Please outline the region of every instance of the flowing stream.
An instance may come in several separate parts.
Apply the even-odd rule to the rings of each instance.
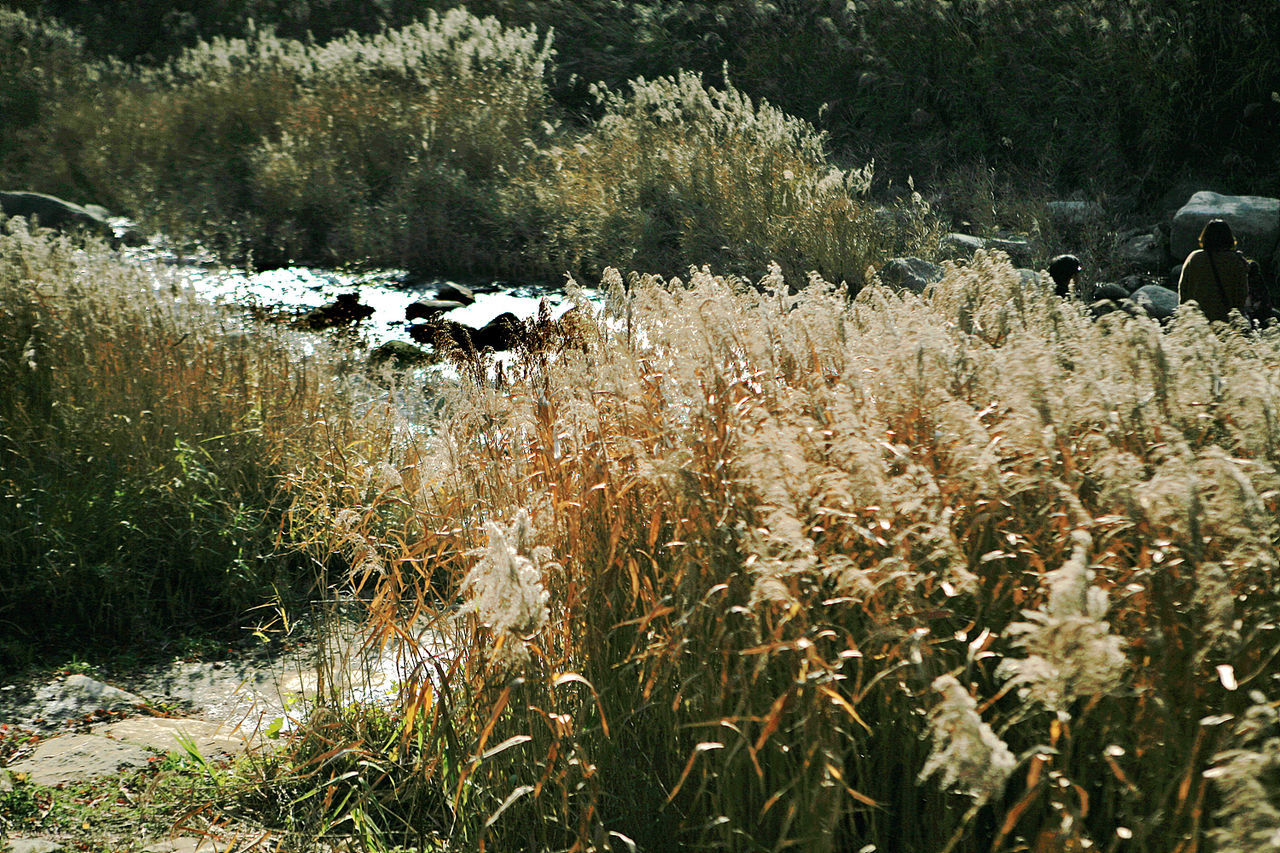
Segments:
[[[283,314],[301,313],[333,304],[340,294],[358,293],[360,302],[374,310],[372,316],[358,323],[358,331],[370,347],[391,341],[410,341],[405,310],[415,301],[446,298],[455,283],[442,279],[420,279],[396,269],[355,272],[299,266],[253,272],[221,266],[208,255],[182,256],[151,246],[126,250],[134,260],[180,266],[197,293],[211,301]],[[442,319],[478,329],[506,311],[526,320],[536,315],[544,299],[554,318],[573,306],[562,287],[499,282],[477,285],[466,285],[474,292],[474,302],[441,314]]]

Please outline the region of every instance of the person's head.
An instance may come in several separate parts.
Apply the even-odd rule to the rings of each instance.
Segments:
[[[1206,223],[1199,237],[1199,243],[1202,249],[1209,251],[1218,251],[1235,248],[1236,240],[1228,223],[1221,219],[1213,219]]]
[[[1070,283],[1082,269],[1079,259],[1075,255],[1065,254],[1053,258],[1048,267],[1049,274],[1055,283],[1055,291],[1059,297],[1067,297],[1070,292]]]

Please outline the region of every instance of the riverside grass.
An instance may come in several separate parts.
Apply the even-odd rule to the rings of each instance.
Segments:
[[[313,563],[281,551],[288,538],[280,525],[284,506],[278,480],[302,448],[321,442],[328,426],[347,417],[341,358],[306,354],[304,343],[279,330],[254,328],[198,301],[176,273],[124,263],[102,246],[32,234],[15,218],[0,235],[0,483],[0,671],[69,652],[140,652],[181,643],[183,637],[239,639],[239,626],[271,620],[251,611],[277,598],[282,606],[300,605],[316,582]]]
[[[456,275],[561,281],[566,273],[596,276],[609,264],[676,274],[692,263],[713,262],[730,273],[748,274],[777,259],[799,287],[809,269],[860,287],[868,269],[894,255],[935,253],[933,214],[918,195],[877,205],[869,197],[873,168],[840,168],[828,159],[825,136],[810,125],[727,84],[714,88],[688,72],[594,91],[599,118],[585,127],[562,126],[548,91],[551,37],[532,28],[511,28],[457,9],[405,27],[367,36],[348,35],[320,45],[280,38],[266,30],[197,45],[157,68],[86,60],[84,69],[66,61],[80,49],[73,35],[13,12],[0,16],[0,43],[37,44],[73,71],[49,77],[28,64],[10,71],[16,89],[30,90],[30,116],[11,133],[0,176],[19,184],[38,171],[42,188],[105,201],[171,234],[197,236],[219,251],[266,267],[295,262],[375,264]]]
[[[817,278],[793,296],[777,268],[755,285],[697,269],[685,281],[605,272],[608,308],[582,350],[521,354],[495,379],[472,372],[437,420],[402,431],[393,443],[348,444],[294,481],[299,536],[323,553],[343,553],[370,605],[370,644],[435,635],[451,653],[407,661],[400,703],[379,709],[333,695],[261,779],[256,805],[276,825],[353,836],[367,849],[618,850],[1135,850],[1259,849],[1273,843],[1276,821],[1277,585],[1277,413],[1280,336],[1210,323],[1186,308],[1167,326],[1116,314],[1095,322],[1044,284],[1028,285],[1003,256],[980,254],[919,297],[869,286],[856,296]]]
[[[777,268],[755,285],[695,269],[684,282],[606,272],[607,309],[595,324],[580,316],[578,347],[520,352],[499,374],[469,366],[455,385],[433,391],[438,414],[407,422],[336,351],[228,318],[190,299],[177,281],[21,228],[0,239],[6,372],[19,393],[4,397],[5,487],[114,483],[112,510],[144,509],[124,555],[97,565],[116,619],[138,607],[165,619],[167,599],[134,587],[158,576],[234,603],[261,585],[231,585],[214,562],[159,561],[154,536],[191,517],[207,542],[268,544],[261,530],[232,530],[222,510],[267,492],[279,542],[333,568],[316,581],[328,597],[356,592],[368,611],[370,644],[425,635],[446,651],[408,664],[399,702],[377,707],[353,700],[337,658],[306,722],[226,792],[299,849],[344,837],[364,849],[619,850],[734,849],[957,851],[1039,849],[1263,849],[1276,832],[1277,422],[1280,338],[1181,313],[1167,326],[1114,314],[1099,321],[1021,277],[1002,256],[980,254],[919,297],[869,286],[855,297],[819,279],[792,295]],[[108,529],[49,514],[5,533],[5,548],[99,542]],[[94,586],[56,559],[25,579],[55,618]],[[177,440],[209,450],[197,488],[186,484]],[[83,477],[90,456],[112,464],[110,479]],[[397,398],[413,404],[422,377],[403,386]],[[150,490],[173,498],[152,504],[130,498]]]

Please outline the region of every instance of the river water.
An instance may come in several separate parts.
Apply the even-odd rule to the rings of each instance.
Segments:
[[[445,291],[456,283],[447,280],[415,277],[403,270],[346,271],[298,266],[255,272],[222,266],[209,254],[181,255],[151,246],[128,250],[135,260],[181,267],[197,293],[213,302],[284,316],[297,315],[332,304],[340,294],[358,293],[360,302],[374,309],[372,315],[355,326],[361,337],[371,347],[390,341],[410,341],[405,309],[418,300],[448,298]],[[524,320],[536,315],[544,299],[554,318],[573,306],[562,287],[496,282],[466,285],[475,295],[475,302],[439,315],[444,319],[478,329],[501,314],[509,312]],[[588,291],[588,298],[597,301],[594,291]]]

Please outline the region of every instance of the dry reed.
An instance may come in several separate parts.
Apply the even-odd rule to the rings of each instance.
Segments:
[[[604,275],[610,303],[584,351],[518,359],[501,377],[464,386],[439,420],[306,473],[334,512],[351,512],[384,572],[372,587],[373,643],[413,635],[423,619],[453,644],[450,656],[419,664],[390,715],[383,748],[361,738],[358,759],[313,763],[354,742],[336,735],[312,751],[311,782],[356,815],[371,847],[416,838],[383,813],[398,808],[456,846],[499,849],[970,850],[1199,849],[1209,835],[1256,831],[1238,803],[1277,796],[1269,781],[1211,784],[1204,774],[1234,780],[1252,758],[1227,749],[1228,721],[1276,692],[1276,408],[1280,339],[1181,313],[1169,326],[1121,316],[1095,322],[1039,285],[1028,285],[1001,256],[980,255],[917,298],[870,286],[856,297],[818,279],[792,296],[776,269],[755,287],[695,269],[687,281]],[[390,489],[347,488],[384,462],[397,468]]]

